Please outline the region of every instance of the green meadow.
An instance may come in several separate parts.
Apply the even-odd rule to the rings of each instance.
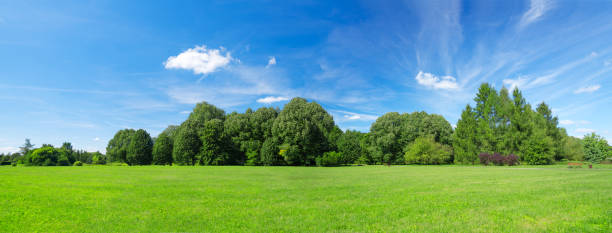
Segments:
[[[612,232],[612,165],[597,165],[593,168],[568,168],[564,165],[503,167],[465,166],[444,166],[389,166],[327,167],[264,167],[224,166],[188,167],[166,166],[121,167],[117,166],[49,167],[0,167],[0,231],[5,232],[339,232]]]

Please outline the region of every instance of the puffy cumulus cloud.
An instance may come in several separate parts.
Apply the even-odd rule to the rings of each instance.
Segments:
[[[257,99],[256,101],[259,103],[269,104],[277,102],[286,101],[290,99],[286,97],[277,96],[279,97],[269,96],[268,97]]]
[[[446,76],[438,77],[433,74],[420,71],[419,72],[415,78],[417,80],[418,84],[431,88],[436,89],[458,89],[458,85],[455,78],[451,76]]]
[[[596,91],[600,89],[602,87],[599,85],[590,85],[592,86],[583,87],[575,90],[574,92],[575,94],[586,93],[591,93]]]
[[[219,49],[207,49],[205,45],[204,45],[191,48],[175,56],[170,56],[164,64],[166,69],[179,69],[192,70],[196,74],[206,74],[214,72],[219,68],[228,65],[232,58],[229,52],[226,52],[225,55],[221,54],[223,48]]]
[[[269,67],[277,64],[276,58],[273,56],[269,58],[268,63],[266,67],[267,68]]]

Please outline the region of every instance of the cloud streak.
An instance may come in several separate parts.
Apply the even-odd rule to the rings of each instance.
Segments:
[[[590,85],[592,86],[588,86],[576,89],[574,92],[576,94],[587,93],[591,93],[596,91],[600,89],[602,87],[599,85]]]
[[[257,99],[256,102],[265,104],[269,104],[277,102],[286,101],[290,99],[286,97],[277,96],[279,97],[269,96],[268,97]]]
[[[519,23],[519,28],[523,28],[541,18],[551,7],[551,1],[547,0],[531,0],[530,4],[530,8],[523,15]]]

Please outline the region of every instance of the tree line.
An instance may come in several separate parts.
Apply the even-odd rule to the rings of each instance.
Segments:
[[[333,166],[341,164],[473,164],[493,160],[503,164],[549,164],[559,160],[583,160],[598,162],[610,157],[610,147],[604,139],[595,134],[586,135],[583,140],[568,136],[564,128],[559,127],[557,117],[553,116],[550,108],[543,102],[533,109],[518,89],[514,89],[511,96],[506,87],[498,91],[485,82],[479,88],[475,98],[475,106],[466,105],[455,129],[440,115],[423,112],[403,113],[392,112],[382,115],[372,124],[368,133],[349,130],[343,132],[334,122],[333,117],[318,104],[298,97],[291,100],[283,109],[263,107],[256,110],[248,109],[243,113],[234,112],[227,114],[221,109],[205,102],[197,104],[187,119],[180,126],[171,125],[154,139],[145,130],[121,129],[108,144],[107,151],[110,160],[135,165],[153,164],[162,165],[268,165]]]
[[[106,156],[98,151],[94,152],[89,152],[82,150],[74,149],[70,142],[64,142],[61,147],[55,147],[49,144],[43,144],[39,148],[35,148],[35,145],[31,143],[30,139],[25,139],[24,145],[20,147],[20,151],[15,153],[0,154],[0,165],[13,165],[22,164],[28,166],[66,166],[88,164],[106,164]]]
[[[480,86],[474,100],[476,106],[466,105],[454,129],[448,121],[440,115],[423,112],[404,113],[390,112],[381,116],[372,124],[368,133],[351,130],[342,131],[335,123],[332,116],[320,105],[302,98],[294,98],[281,109],[268,107],[263,107],[256,110],[248,109],[243,113],[234,112],[227,114],[223,110],[205,102],[198,103],[185,121],[178,125],[170,125],[154,139],[143,129],[123,129],[118,131],[108,143],[105,155],[97,155],[97,163],[111,162],[132,165],[225,165],[276,166],[286,165],[297,166],[335,166],[345,164],[494,164],[498,165],[535,164],[549,164],[561,160],[582,160],[596,163],[612,157],[612,150],[605,139],[593,133],[581,139],[568,136],[564,128],[559,127],[557,118],[546,103],[541,102],[534,110],[516,87],[511,93],[505,87],[498,90],[485,82]],[[41,165],[38,156],[51,154],[49,163],[64,164],[66,159],[70,164],[82,160],[68,154],[66,149],[47,147],[36,154],[32,153],[22,161],[27,164]],[[82,162],[93,163],[93,158]]]

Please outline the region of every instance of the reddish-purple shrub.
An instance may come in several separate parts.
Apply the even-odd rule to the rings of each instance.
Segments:
[[[498,166],[503,166],[504,164],[505,157],[502,155],[498,153],[494,153],[494,154],[490,156],[490,161],[494,164]]]
[[[480,163],[486,166],[491,162],[491,155],[485,152],[479,154]]]
[[[505,163],[510,166],[514,166],[519,164],[518,158],[519,157],[513,154],[510,154],[505,157]]]

